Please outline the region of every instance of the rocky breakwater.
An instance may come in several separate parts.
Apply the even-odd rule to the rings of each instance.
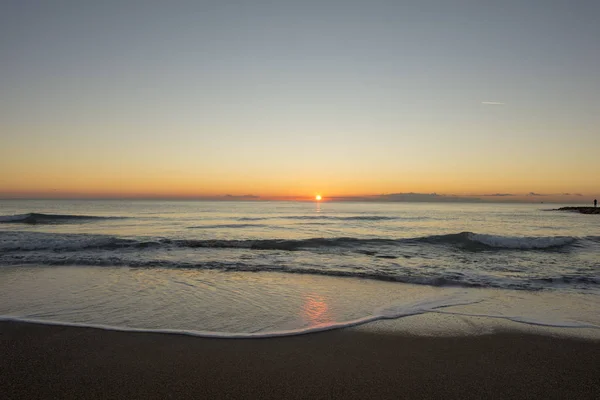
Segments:
[[[555,210],[559,211],[563,211],[578,212],[584,214],[600,214],[600,207],[562,207]]]

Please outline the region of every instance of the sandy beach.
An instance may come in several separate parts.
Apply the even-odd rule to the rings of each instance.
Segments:
[[[417,337],[365,332],[349,329],[284,338],[238,340],[201,338],[179,335],[116,332],[89,328],[54,326],[15,322],[0,322],[0,334],[2,391],[4,399],[93,398],[162,399],[167,398],[224,398],[309,399],[328,398],[351,399],[382,398],[567,398],[600,398],[600,342],[511,333],[471,337]]]

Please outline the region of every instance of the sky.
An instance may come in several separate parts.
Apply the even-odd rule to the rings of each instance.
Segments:
[[[257,196],[261,198],[348,197],[416,193],[539,201],[539,195],[566,201],[587,201],[600,195],[600,6],[598,0],[462,1],[305,0],[301,1],[41,1],[4,0],[0,5],[0,197],[150,197]]]

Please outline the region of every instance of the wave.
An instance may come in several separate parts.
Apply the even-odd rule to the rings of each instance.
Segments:
[[[504,276],[485,269],[456,271],[444,269],[406,267],[398,264],[388,267],[378,268],[370,265],[340,266],[320,266],[311,264],[295,263],[284,264],[276,263],[247,263],[240,260],[218,261],[209,260],[200,262],[185,260],[169,260],[141,257],[136,253],[118,256],[93,253],[76,253],[67,257],[59,253],[34,253],[25,258],[21,256],[0,258],[0,264],[7,266],[39,265],[43,266],[118,267],[152,269],[208,270],[227,272],[261,272],[327,276],[345,278],[352,278],[440,287],[495,288],[534,291],[563,287],[584,288],[594,288],[600,285],[600,276],[592,271],[575,274],[553,276],[543,271],[533,272],[528,276]]]
[[[417,243],[424,243],[442,245],[448,245],[468,250],[504,249],[511,250],[534,250],[557,249],[576,243],[580,238],[568,236],[536,237],[513,237],[494,235],[478,234],[470,232],[463,232],[458,234],[436,235],[423,237],[398,239],[341,237],[333,238],[287,239],[235,240],[180,240],[171,242],[177,245],[195,248],[199,247],[218,248],[240,248],[260,250],[284,250],[293,251],[307,249],[335,247],[358,248],[364,245],[369,246],[386,245],[399,246]]]
[[[457,245],[463,248],[475,250],[483,248],[496,249],[529,250],[538,250],[558,248],[573,244],[581,238],[569,236],[551,236],[529,237],[503,236],[499,235],[479,234],[471,232],[462,232],[457,234],[436,235],[419,238],[415,240],[435,244],[446,244]]]
[[[534,250],[557,249],[576,243],[579,238],[567,236],[545,237],[510,237],[494,235],[476,234],[469,231],[456,234],[438,235],[414,238],[395,239],[377,238],[358,238],[348,237],[326,238],[292,239],[231,240],[179,240],[172,243],[182,246],[194,248],[198,247],[219,248],[242,248],[260,250],[284,250],[293,251],[307,249],[335,247],[356,248],[363,246],[389,245],[396,246],[418,243],[423,243],[443,245],[449,245],[468,250],[504,249],[513,250]]]
[[[345,216],[347,217],[339,216],[329,216],[325,215],[321,216],[314,216],[292,216],[282,217],[283,219],[298,220],[314,220],[327,219],[331,220],[354,221],[375,221],[394,220],[398,217],[378,216],[366,216],[368,215],[360,216]]]
[[[14,251],[37,251],[41,250],[64,251],[71,251],[95,249],[108,250],[115,250],[129,248],[133,249],[166,247],[229,249],[270,250],[296,251],[332,247],[351,247],[358,244],[379,243],[395,243],[395,241],[382,239],[329,238],[316,238],[299,240],[271,239],[250,240],[246,239],[235,240],[217,239],[197,240],[175,239],[132,239],[98,235],[88,235],[66,234],[47,237],[46,234],[40,234],[36,241],[35,235],[28,235],[30,240],[0,240],[0,250],[5,252]]]
[[[213,225],[205,225],[191,226],[186,229],[214,229],[225,228],[230,229],[243,228],[264,227],[269,225],[261,224],[215,224]]]
[[[570,274],[572,275],[564,275],[552,277],[547,277],[534,279],[534,281],[546,284],[558,284],[556,285],[565,284],[587,284],[600,285],[600,275],[596,276],[590,276],[576,275]]]
[[[301,215],[297,216],[288,216],[266,217],[246,217],[238,218],[238,221],[253,221],[277,219],[292,220],[328,220],[351,221],[382,221],[389,220],[408,219],[412,220],[417,219],[425,219],[425,217],[415,217],[405,218],[399,217],[379,216],[375,215],[371,216],[367,215],[351,216],[342,216],[320,215]]]
[[[87,222],[97,220],[121,219],[126,217],[113,217],[82,215],[70,215],[35,213],[28,213],[26,214],[14,215],[0,216],[0,223],[11,223],[34,224],[53,224],[68,223]]]
[[[404,246],[410,246],[427,244],[454,248],[459,250],[476,251],[505,250],[557,250],[587,240],[595,242],[598,238],[594,236],[582,238],[567,236],[533,237],[515,237],[481,234],[469,232],[401,239],[344,237],[296,239],[245,239],[234,240],[226,239],[206,239],[126,238],[101,235],[75,234],[59,234],[35,232],[0,232],[0,251],[15,251],[48,250],[60,251],[92,249],[113,250],[127,248],[146,248],[169,247],[231,249],[294,251],[337,248],[366,254],[378,254],[374,250],[382,246],[400,249]],[[365,253],[365,246],[369,251]]]

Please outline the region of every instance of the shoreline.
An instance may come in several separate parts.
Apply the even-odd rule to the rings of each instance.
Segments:
[[[506,332],[464,337],[426,337],[345,329],[287,337],[259,339],[223,339],[194,337],[174,334],[112,331],[91,328],[9,321],[0,321],[0,342],[3,352],[0,363],[0,375],[5,379],[3,398],[252,398],[487,398],[491,397],[510,398],[599,398],[600,391],[600,341]]]
[[[297,329],[247,332],[208,331],[189,329],[161,328],[147,328],[91,323],[72,322],[48,319],[23,318],[18,316],[0,315],[0,323],[15,323],[72,328],[89,329],[120,333],[169,335],[205,339],[232,340],[259,340],[284,338],[347,330],[395,336],[450,338],[448,337],[473,337],[489,335],[497,332],[593,341],[600,341],[600,326],[579,322],[566,325],[571,322],[549,324],[524,320],[514,320],[509,316],[501,316],[480,314],[457,313],[433,310],[414,314],[403,315],[396,317],[385,317],[374,315],[348,321],[336,322]]]

